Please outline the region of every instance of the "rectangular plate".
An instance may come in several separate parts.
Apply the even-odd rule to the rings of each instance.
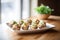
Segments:
[[[12,31],[22,34],[20,33],[33,33],[42,32],[55,27],[56,26],[48,23],[46,23],[46,27],[40,29],[30,30],[13,30],[13,29],[9,27],[11,30]]]

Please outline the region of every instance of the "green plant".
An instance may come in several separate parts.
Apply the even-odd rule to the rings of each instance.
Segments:
[[[38,11],[38,14],[52,14],[50,13],[54,10],[52,9],[48,6],[46,6],[42,4],[40,5],[42,6],[40,6],[36,8],[35,9],[37,13]]]

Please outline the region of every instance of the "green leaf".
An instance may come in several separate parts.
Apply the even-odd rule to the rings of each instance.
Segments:
[[[35,9],[36,12],[40,14],[51,14],[52,10],[49,6],[42,5],[36,8]]]

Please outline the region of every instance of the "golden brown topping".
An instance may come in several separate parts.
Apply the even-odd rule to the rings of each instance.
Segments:
[[[11,21],[8,23],[6,24],[12,27],[12,25],[17,24],[17,22],[15,21]]]
[[[19,24],[22,25],[24,22],[24,20],[20,20]]]
[[[30,27],[32,30],[37,29],[37,25],[34,21],[30,26]]]
[[[43,21],[41,19],[38,25],[39,28],[46,27],[46,23]]]
[[[21,26],[23,30],[28,30],[29,25],[27,23],[23,23]]]
[[[21,26],[17,24],[15,24],[11,27],[15,30],[19,30]]]
[[[38,19],[34,19],[31,21],[37,24],[39,23],[39,20]]]

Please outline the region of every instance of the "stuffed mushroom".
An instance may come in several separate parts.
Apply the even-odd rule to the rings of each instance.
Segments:
[[[39,20],[38,19],[34,19],[31,21],[37,24],[39,23]]]
[[[29,24],[24,22],[21,26],[22,29],[24,30],[28,30]]]
[[[22,27],[18,24],[14,24],[12,27],[12,29],[16,30],[20,30],[20,27]]]
[[[20,20],[19,23],[21,26],[24,22],[24,20]]]
[[[27,19],[23,21],[26,22],[30,24],[32,23],[32,20],[31,19]]]
[[[18,22],[15,21],[11,21],[8,23],[6,24],[9,25],[11,27]]]
[[[37,24],[33,22],[30,26],[30,29],[35,30],[33,29],[37,29]]]
[[[46,23],[42,20],[41,19],[38,25],[38,28],[41,28],[46,27]]]

